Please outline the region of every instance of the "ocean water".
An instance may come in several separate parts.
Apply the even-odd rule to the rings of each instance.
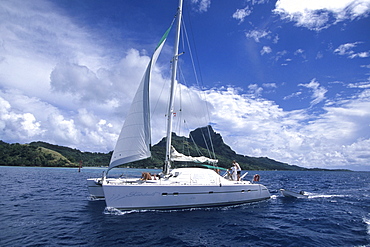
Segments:
[[[50,168],[0,167],[0,246],[301,246],[370,246],[370,172],[317,172],[259,171],[261,182],[269,188],[273,198],[266,201],[230,207],[222,207],[166,211],[122,212],[105,210],[105,201],[89,201],[85,179],[92,177],[99,177],[104,169],[100,168],[83,168],[80,173],[74,168]],[[288,199],[279,194],[280,187],[297,191],[303,190],[309,193],[308,199]],[[114,169],[113,174],[128,173],[140,177],[140,170]],[[256,172],[250,171],[246,178],[251,179]]]

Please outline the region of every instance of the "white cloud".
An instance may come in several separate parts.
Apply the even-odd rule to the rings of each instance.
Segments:
[[[190,1],[195,5],[198,5],[197,8],[198,11],[201,12],[207,12],[210,7],[211,3],[211,0],[194,0]]]
[[[370,57],[370,52],[367,51],[363,52],[357,52],[357,54],[354,50],[358,45],[364,43],[362,42],[357,42],[353,43],[348,43],[340,45],[337,49],[334,50],[334,53],[340,55],[344,56],[348,56],[348,58],[352,59],[357,57],[361,58],[365,58]]]
[[[363,89],[370,88],[370,76],[367,81],[363,82],[356,83],[352,83],[348,84],[348,87],[351,88],[359,88]]]
[[[277,87],[276,83],[263,83],[263,87],[268,88],[277,88]]]
[[[272,51],[271,47],[267,46],[264,46],[260,52],[261,54],[262,55],[271,53]]]
[[[316,79],[312,79],[310,83],[306,84],[300,84],[297,86],[302,86],[311,89],[313,93],[311,97],[314,99],[311,102],[311,106],[318,104],[326,98],[325,95],[326,94],[328,90],[321,86],[320,85],[317,81]]]
[[[257,97],[261,96],[263,90],[264,89],[256,84],[252,84],[248,85],[248,87],[249,91],[248,91],[252,97]]]
[[[268,0],[247,0],[248,4],[245,8],[239,9],[236,10],[232,16],[235,19],[239,20],[239,24],[243,22],[244,22],[245,17],[246,17],[252,14],[253,8],[251,6],[259,4],[264,4],[268,2]]]
[[[297,92],[293,93],[289,95],[284,97],[283,99],[286,100],[296,97],[297,97],[303,93],[301,92]]]
[[[23,140],[35,137],[43,134],[43,130],[40,127],[40,122],[36,120],[35,116],[32,113],[24,111],[14,111],[11,106],[11,105],[8,101],[1,97],[0,98],[0,139],[4,140],[5,139],[12,139]]]
[[[132,49],[127,51],[126,56],[119,61],[111,59],[106,55],[112,53],[108,48],[99,46],[97,40],[92,38],[84,29],[73,24],[69,19],[55,11],[56,7],[45,1],[38,1],[38,5],[19,1],[2,2],[0,4],[1,17],[0,28],[2,34],[0,68],[0,96],[2,100],[0,118],[1,139],[10,142],[28,142],[36,140],[48,141],[56,144],[77,147],[84,151],[108,151],[112,150],[124,116],[150,57],[140,55],[139,51]],[[162,87],[163,77],[157,67],[153,76],[159,87]]]
[[[288,19],[295,22],[297,26],[302,26],[312,30],[320,30],[328,27],[338,22],[348,19],[352,20],[357,18],[366,17],[370,10],[370,0],[328,0],[324,1],[320,0],[277,0],[274,12],[280,15],[284,19]]]
[[[276,62],[277,61],[279,60],[288,54],[288,51],[284,50],[282,51],[276,52],[276,54],[274,58]]]
[[[244,7],[246,8],[241,9],[237,9],[235,13],[231,16],[235,19],[239,20],[239,23],[242,23],[244,21],[245,17],[249,16],[252,12],[252,11],[249,7],[249,6]]]
[[[316,55],[316,58],[314,59],[322,59],[323,57],[323,53],[320,51],[318,51]]]
[[[358,43],[357,42],[355,43],[348,43],[341,45],[336,49],[335,48],[334,53],[337,53],[339,55],[350,55],[354,53],[351,49],[357,46]]]
[[[264,30],[253,30],[246,33],[246,35],[247,38],[252,38],[256,41],[254,42],[260,42],[260,39],[265,37],[269,35],[270,32],[268,32]]]
[[[266,156],[291,164],[308,167],[346,168],[353,167],[370,169],[363,165],[368,163],[370,147],[369,145],[370,139],[370,93],[363,93],[351,101],[345,100],[334,105],[325,107],[323,113],[319,115],[311,115],[308,110],[284,111],[273,102],[260,98],[253,99],[248,95],[242,95],[231,87],[223,90],[210,90],[207,97],[214,107],[213,120],[217,123],[215,129],[221,133],[226,143],[239,153],[254,156]],[[307,86],[317,89],[316,82],[311,82]]]
[[[370,57],[370,52],[358,52],[360,53],[356,53],[349,56],[349,58],[353,59],[354,58],[358,57],[361,58],[365,58]]]
[[[297,49],[294,53],[294,55],[298,55],[304,53],[304,50],[302,49]]]

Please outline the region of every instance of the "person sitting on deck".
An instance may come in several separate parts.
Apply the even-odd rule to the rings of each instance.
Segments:
[[[141,180],[152,180],[152,177],[150,173],[148,172],[143,172],[142,175]]]
[[[142,176],[140,180],[157,180],[157,177],[159,180],[159,175],[155,174],[152,174],[148,172],[144,172],[143,171]]]

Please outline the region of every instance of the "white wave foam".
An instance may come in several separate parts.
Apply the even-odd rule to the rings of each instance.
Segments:
[[[90,196],[86,198],[90,201],[103,201],[106,199],[104,198],[97,198],[93,196]]]
[[[139,212],[138,210],[122,211],[113,207],[107,207],[105,208],[103,213],[109,215],[107,214],[112,215],[123,215],[131,213]],[[142,212],[144,211],[139,211]]]
[[[363,222],[367,224],[367,234],[370,235],[370,219],[365,217],[363,217]]]
[[[319,194],[307,193],[309,199],[310,198],[326,198],[341,197],[346,197],[346,195],[329,195]]]

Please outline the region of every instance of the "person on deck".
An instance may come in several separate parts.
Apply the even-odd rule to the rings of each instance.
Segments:
[[[143,172],[142,175],[141,180],[152,180],[151,174],[147,172]]]
[[[241,168],[239,164],[234,160],[233,161],[233,165],[236,169],[236,179],[233,179],[239,181],[241,176]]]
[[[230,176],[232,180],[237,181],[237,168],[235,164],[233,164],[231,168],[228,169],[232,171],[231,172]]]

